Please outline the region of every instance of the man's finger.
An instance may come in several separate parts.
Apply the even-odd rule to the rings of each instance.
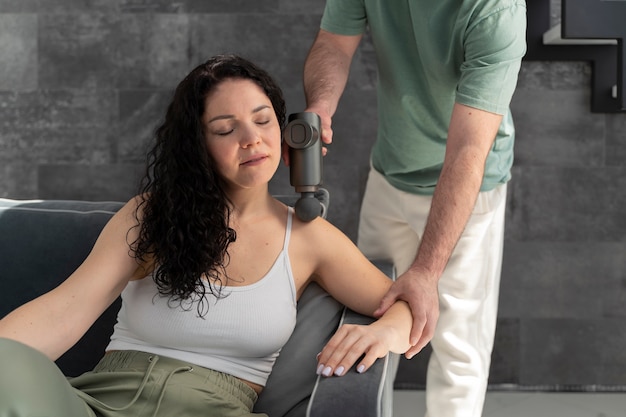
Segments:
[[[290,161],[289,156],[289,146],[284,143],[283,143],[281,151],[282,155],[282,158],[286,166],[289,166]]]
[[[429,343],[432,338],[434,334],[434,327],[437,321],[428,320],[422,328],[416,327],[415,322],[411,332],[410,344],[413,346],[406,352],[408,360],[413,356],[419,352]]]
[[[323,143],[328,144],[332,143],[332,138],[333,134],[332,130],[329,125],[328,127],[322,127],[322,141]]]
[[[411,331],[410,335],[409,342],[412,346],[418,346],[421,341],[422,337],[423,337],[424,323],[423,321],[418,321],[414,316],[414,322]],[[421,351],[421,346],[420,349]]]
[[[423,349],[417,345],[413,345],[405,354],[405,356],[407,359],[411,359]]]
[[[377,318],[381,316],[395,303],[397,299],[397,295],[393,294],[390,290],[382,299],[379,306],[377,310],[374,311],[373,315]]]
[[[407,358],[409,359],[416,354],[422,350],[429,342],[431,338],[431,337],[427,336],[423,333],[417,344],[407,351]],[[413,355],[409,357],[408,355],[410,351]]]

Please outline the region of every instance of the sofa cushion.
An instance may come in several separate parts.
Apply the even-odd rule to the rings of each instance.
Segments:
[[[0,293],[0,318],[20,305],[54,288],[72,273],[88,255],[102,228],[110,218],[124,204],[117,202],[50,201],[31,200],[24,201],[0,199],[0,257],[2,264],[0,271],[0,280],[3,289]],[[104,348],[108,342],[119,306],[119,299],[101,317],[78,343],[56,362],[66,375],[74,376],[92,368],[103,353]]]

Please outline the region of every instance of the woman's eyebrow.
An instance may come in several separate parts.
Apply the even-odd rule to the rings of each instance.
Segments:
[[[206,123],[211,123],[215,121],[220,120],[231,119],[235,117],[236,116],[227,114],[225,115],[220,115],[212,118]],[[256,113],[262,111],[262,110],[270,108],[270,106],[263,104],[253,109],[251,113]]]
[[[257,108],[253,109],[252,113],[256,113],[260,111],[265,109],[269,109],[271,107],[263,103],[263,105],[258,106]]]

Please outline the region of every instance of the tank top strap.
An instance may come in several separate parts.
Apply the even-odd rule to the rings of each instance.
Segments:
[[[284,241],[283,250],[287,252],[290,240],[290,238],[292,225],[292,221],[294,209],[292,207],[288,207],[288,215],[286,228]]]

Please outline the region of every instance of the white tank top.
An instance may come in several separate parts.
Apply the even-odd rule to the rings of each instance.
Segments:
[[[177,302],[168,304],[169,297],[160,296],[152,276],[129,282],[121,294],[122,304],[107,350],[136,350],[160,355],[181,360],[235,376],[264,386],[280,350],[292,334],[296,321],[296,291],[288,251],[292,220],[292,208],[289,209],[283,248],[268,273],[256,283],[246,286],[224,286],[222,292],[226,297],[218,298],[208,293],[209,310],[203,318],[198,316],[197,301],[191,301],[181,307]]]

